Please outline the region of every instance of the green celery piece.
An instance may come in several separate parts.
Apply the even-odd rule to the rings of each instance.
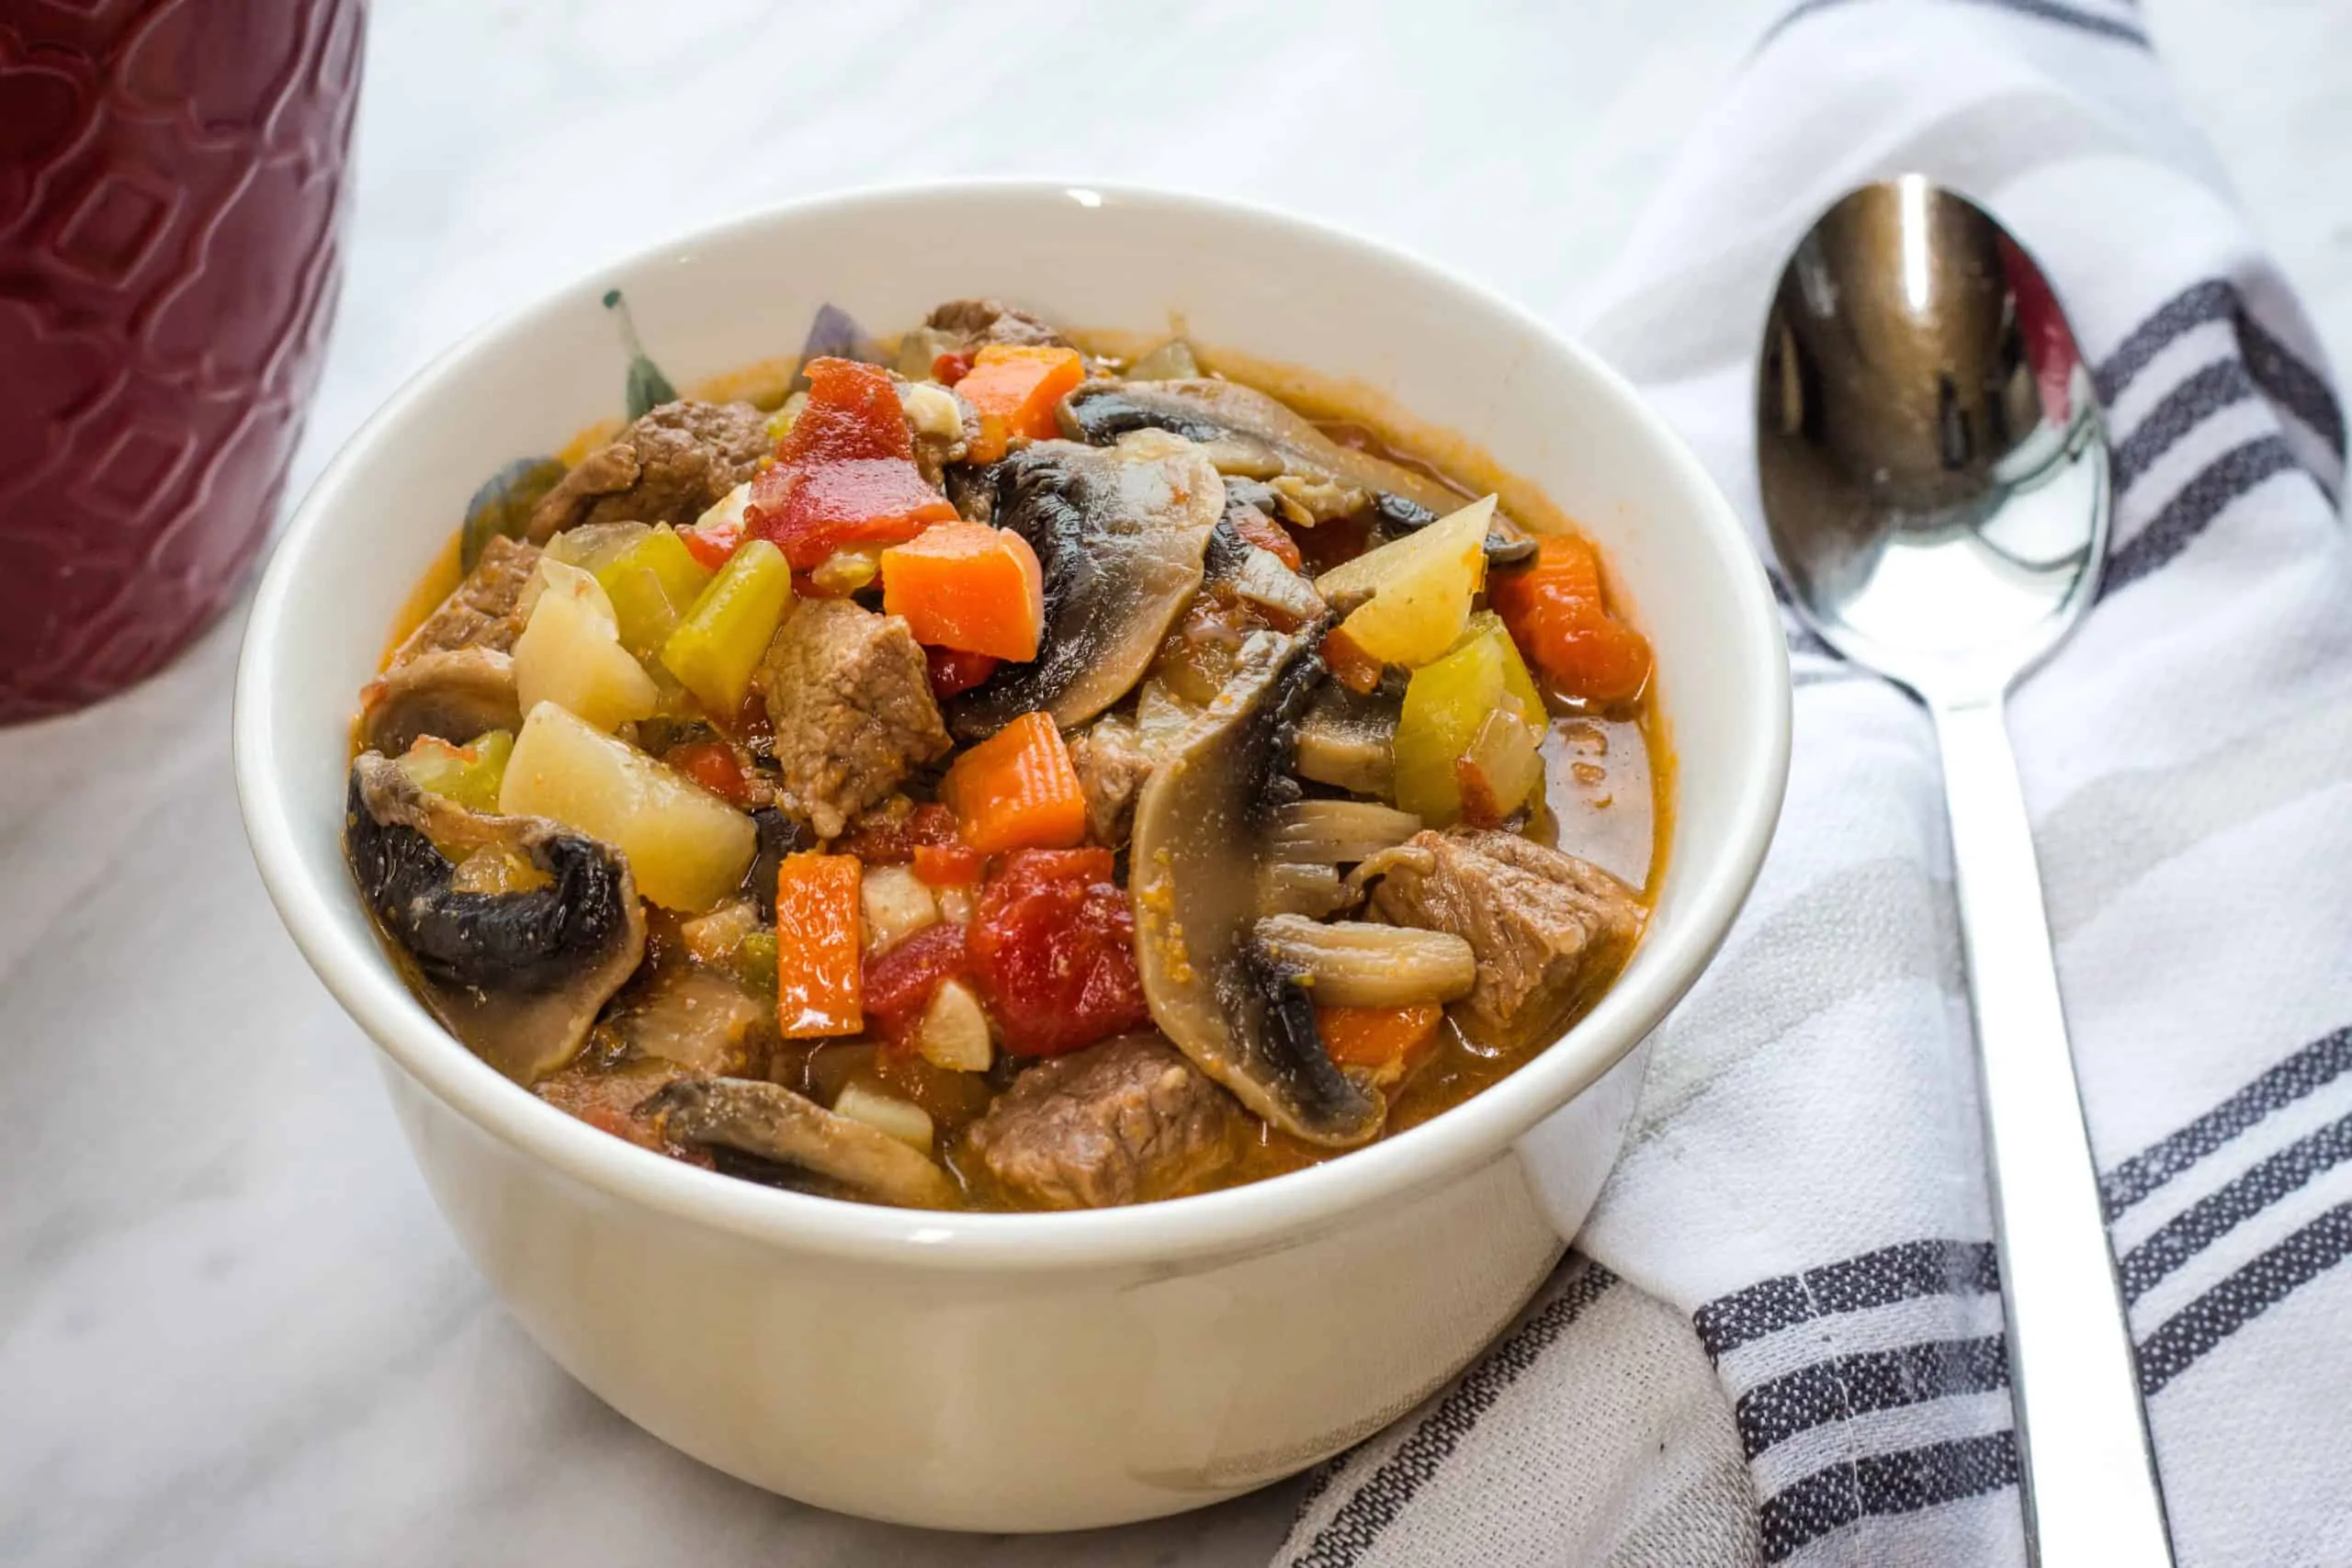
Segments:
[[[514,734],[502,729],[490,731],[459,749],[428,737],[421,739],[399,760],[399,765],[420,788],[440,795],[478,814],[495,815],[503,775],[514,748]]]
[[[597,580],[613,604],[622,644],[641,660],[653,659],[714,575],[698,562],[672,528],[664,525],[641,536],[596,570]]]
[[[790,567],[780,550],[770,541],[755,539],[744,543],[704,591],[662,648],[661,662],[716,716],[729,717],[742,705],[752,676],[792,599]]]
[[[1441,659],[1412,671],[1393,743],[1396,803],[1433,827],[1452,823],[1461,816],[1460,790],[1453,765],[1468,747],[1487,712],[1496,707],[1506,688],[1503,661],[1495,637],[1471,637]]]
[[[1470,621],[1463,641],[1480,637],[1491,637],[1498,643],[1505,692],[1520,703],[1524,719],[1540,733],[1546,728],[1547,710],[1540,689],[1498,615],[1489,610],[1475,613]]]

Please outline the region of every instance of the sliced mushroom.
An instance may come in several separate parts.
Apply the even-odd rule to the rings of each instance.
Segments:
[[[393,757],[406,751],[419,737],[432,736],[461,746],[492,730],[518,728],[521,717],[512,659],[507,653],[481,647],[422,653],[388,671],[363,692],[362,735],[367,748]]]
[[[949,727],[963,739],[985,738],[1028,711],[1046,711],[1064,729],[1084,723],[1116,703],[1142,678],[1164,637],[1200,588],[1204,553],[1224,507],[1223,482],[1205,457],[1187,443],[1153,435],[1101,450],[1059,440],[1035,444],[998,464],[991,517],[1028,540],[1043,568],[1046,624],[1037,659],[1004,666],[991,679],[950,704]]]
[[[637,967],[643,955],[647,929],[628,866],[617,851],[540,818],[478,815],[419,787],[398,765],[371,750],[354,762],[347,802],[346,851],[359,886],[381,926],[413,964],[427,1002],[451,1031],[497,1069],[526,1086],[576,1055],[602,1008]],[[451,853],[511,859],[537,884],[513,891],[461,891]],[[515,880],[469,874],[467,883]]]
[[[1380,494],[1395,494],[1439,515],[1458,509],[1464,498],[1427,475],[1336,442],[1281,400],[1242,384],[1212,378],[1147,381],[1091,380],[1069,393],[1057,412],[1065,434],[1099,445],[1143,428],[1168,431],[1207,447],[1221,469],[1261,479],[1286,473]]]
[[[1379,1093],[1338,1068],[1322,1043],[1303,973],[1277,960],[1256,936],[1276,816],[1298,793],[1288,773],[1292,726],[1321,673],[1312,636],[1259,632],[1245,642],[1233,676],[1218,697],[1171,745],[1137,801],[1131,859],[1138,967],[1155,1022],[1198,1066],[1263,1119],[1304,1139],[1335,1147],[1360,1144],[1378,1134],[1385,1114]]]
[[[1394,739],[1401,711],[1400,696],[1390,693],[1360,694],[1334,681],[1326,683],[1317,694],[1299,727],[1295,767],[1300,777],[1383,799],[1391,797],[1394,786]]]
[[[1230,503],[1214,531],[1204,558],[1204,580],[1220,597],[1250,605],[1258,618],[1278,630],[1290,630],[1324,615],[1328,607],[1310,579],[1295,570],[1274,553],[1248,540],[1236,526],[1235,507]]]
[[[931,1159],[877,1128],[829,1111],[791,1089],[765,1080],[728,1077],[683,1078],[659,1091],[637,1108],[637,1116],[652,1121],[664,1137],[689,1145],[716,1145],[804,1170],[850,1188],[858,1194],[899,1206],[938,1209],[957,1206],[958,1193],[951,1179]]]
[[[628,990],[595,1028],[599,1047],[609,1045],[616,1056],[660,1059],[694,1073],[722,1074],[741,1070],[750,1063],[754,1048],[774,1033],[775,1005],[761,1003],[733,979],[706,967],[673,967]]]

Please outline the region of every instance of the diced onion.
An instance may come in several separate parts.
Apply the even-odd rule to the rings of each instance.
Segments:
[[[904,412],[913,434],[944,442],[955,442],[963,434],[962,409],[956,396],[946,389],[931,381],[910,380],[901,384],[898,389]]]
[[[1499,708],[1488,712],[1464,754],[1457,770],[1464,818],[1476,826],[1495,827],[1517,811],[1541,784],[1544,771],[1535,734],[1529,725],[1510,713]]]
[[[950,979],[940,985],[918,1028],[915,1042],[917,1053],[933,1065],[955,1071],[979,1072],[987,1070],[993,1059],[994,1048],[986,1013],[971,989],[959,980]]]
[[[866,867],[862,879],[861,906],[865,926],[865,949],[870,953],[887,947],[935,922],[940,916],[934,893],[906,865],[878,865]]]

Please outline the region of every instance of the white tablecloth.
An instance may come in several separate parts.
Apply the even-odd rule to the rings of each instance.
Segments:
[[[317,986],[277,926],[249,864],[227,769],[227,694],[237,639],[233,617],[169,674],[88,716],[0,735],[0,1562],[39,1564],[927,1562],[1260,1563],[1281,1536],[1295,1498],[1287,1486],[1179,1519],[1083,1537],[980,1541],[848,1521],[741,1486],[640,1435],[555,1369],[507,1318],[438,1220],[388,1115],[368,1046]],[[1019,6],[940,7],[577,5],[396,0],[375,10],[343,311],[296,488],[402,376],[490,312],[667,231],[766,200],[879,180],[1023,173],[1169,184],[1277,203],[1419,249],[1567,321],[1696,110],[1778,8],[1772,0],[1567,0],[1476,16],[1458,6]],[[2352,27],[2338,0],[2152,0],[2153,24],[2193,107],[2208,113],[2342,362],[2352,358],[2352,250],[2335,194],[2352,187],[2352,104],[2334,84]]]

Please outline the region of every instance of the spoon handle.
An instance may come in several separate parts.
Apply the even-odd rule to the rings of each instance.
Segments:
[[[2030,1555],[2041,1568],[2171,1563],[2173,1560],[2138,1387],[2135,1356],[2115,1272],[2063,1012],[2036,856],[2000,699],[1934,706],[1950,811],[1957,897],[1973,1013]]]

